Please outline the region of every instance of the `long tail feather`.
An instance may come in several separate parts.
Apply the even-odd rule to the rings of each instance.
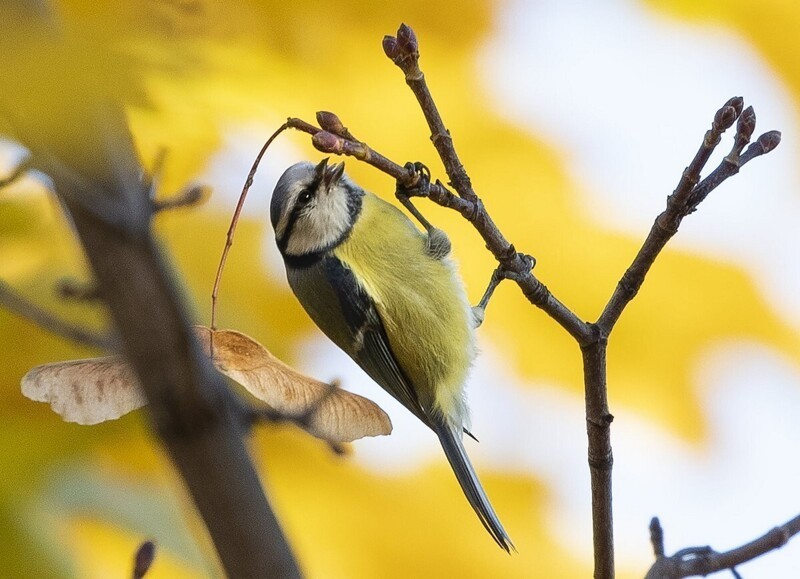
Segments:
[[[447,424],[442,423],[434,425],[434,429],[438,436],[447,458],[466,497],[486,529],[501,548],[508,552],[515,548],[510,538],[504,529],[487,496],[467,455],[461,439],[460,433],[456,434],[455,430]]]

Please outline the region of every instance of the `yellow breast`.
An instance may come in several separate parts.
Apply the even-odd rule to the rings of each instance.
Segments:
[[[335,255],[350,268],[374,301],[384,324],[392,349],[400,366],[412,382],[425,411],[441,412],[457,425],[466,425],[468,419],[464,395],[464,384],[475,353],[475,342],[471,311],[463,285],[450,258],[435,260],[425,253],[426,237],[399,209],[367,192],[364,198],[362,211],[347,240],[334,250]]]

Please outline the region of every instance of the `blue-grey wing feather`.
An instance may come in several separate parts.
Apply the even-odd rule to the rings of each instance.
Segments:
[[[356,280],[351,270],[335,256],[329,254],[312,267],[287,271],[289,282],[302,305],[314,321],[327,336],[356,361],[367,374],[426,424],[431,425],[430,419],[420,403],[413,386],[394,355],[383,322],[372,298]]]

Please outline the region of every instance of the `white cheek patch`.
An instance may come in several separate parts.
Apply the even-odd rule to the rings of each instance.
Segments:
[[[300,216],[295,223],[290,234],[286,248],[286,254],[297,256],[315,252],[330,247],[341,238],[350,225],[351,218],[349,209],[347,192],[344,188],[336,187],[332,192],[320,192],[315,199]]]

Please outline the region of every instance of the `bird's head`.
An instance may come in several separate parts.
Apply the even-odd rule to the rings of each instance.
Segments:
[[[344,175],[344,162],[329,166],[327,157],[315,166],[308,162],[298,163],[288,168],[279,179],[273,193],[271,203],[271,221],[275,232],[277,245],[284,257],[300,257],[327,251],[345,239],[360,211],[363,192]]]

